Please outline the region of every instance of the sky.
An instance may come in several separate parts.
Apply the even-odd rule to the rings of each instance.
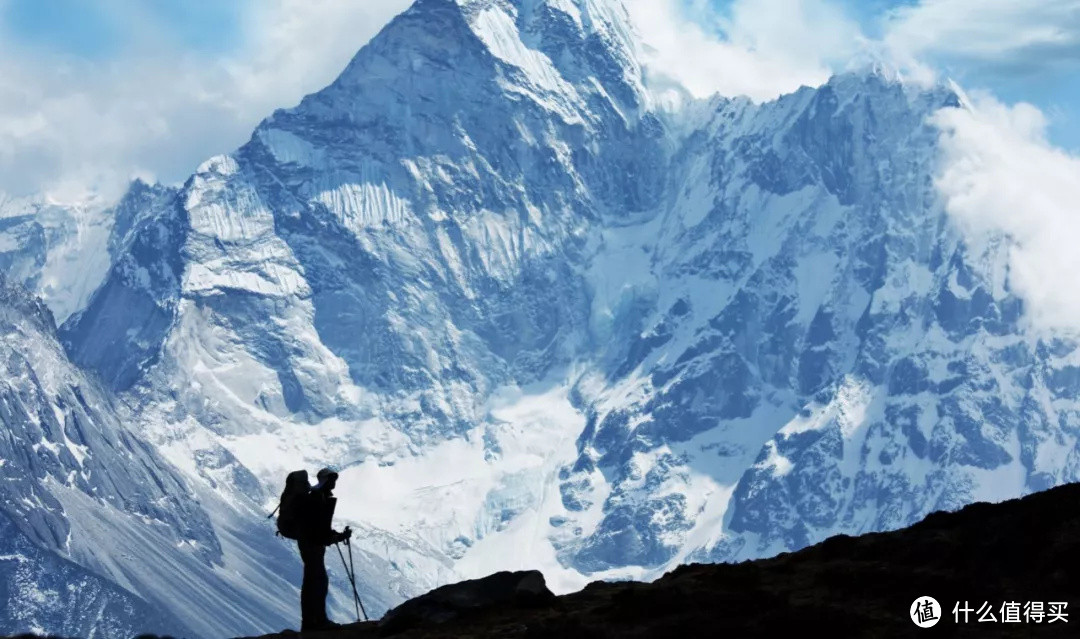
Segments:
[[[172,182],[183,180],[202,160],[242,144],[260,119],[329,83],[357,50],[393,16],[409,6],[407,0],[0,0],[0,190],[16,195],[47,192],[52,198],[76,200],[91,191],[118,193],[133,176]],[[697,94],[745,94],[762,101],[824,79],[869,57],[888,59],[914,77],[957,80],[965,89],[986,91],[1005,104],[1031,102],[1045,118],[1044,134],[1051,143],[1076,155],[1080,148],[1080,0],[635,0],[625,0],[651,50],[649,62],[656,76],[671,76]]]
[[[741,66],[755,68],[747,87],[738,83],[721,89],[771,95],[772,87],[760,83],[761,78],[786,72],[808,83],[871,56],[957,82],[966,89],[987,90],[1009,103],[1031,102],[1048,116],[1048,134],[1055,143],[1075,152],[1080,151],[1080,0],[644,0],[633,2],[644,18],[638,22],[666,45],[667,66],[677,69],[682,61],[689,83],[712,89],[718,78]],[[758,66],[740,60],[744,51],[754,51]],[[700,30],[699,37],[687,37],[687,33]],[[682,20],[669,18],[681,14]]]
[[[1080,271],[1080,96],[1080,0],[622,0],[646,45],[642,52],[650,84],[658,90],[679,86],[695,95],[746,95],[759,102],[826,81],[831,74],[872,62],[885,63],[913,84],[955,80],[966,94],[964,108],[943,110],[932,118],[940,132],[942,160],[936,184],[947,212],[986,261],[1003,265],[1011,286],[1027,300],[1030,319],[1040,328],[1080,332],[1080,294],[1071,275]],[[244,144],[260,119],[327,85],[374,34],[411,3],[405,0],[0,0],[0,196],[38,196],[60,204],[117,199],[133,177],[178,184],[206,159]],[[1000,250],[1002,233],[1011,239],[1006,251]]]
[[[43,193],[56,202],[80,202],[94,192],[106,199],[117,197],[134,177],[173,183],[184,180],[205,158],[232,150],[247,140],[255,126],[277,108],[295,105],[302,97],[330,83],[362,45],[408,4],[408,0],[0,0],[0,191],[17,196]]]

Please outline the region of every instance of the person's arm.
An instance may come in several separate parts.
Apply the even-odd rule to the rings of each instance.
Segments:
[[[352,531],[350,527],[347,525],[343,532],[338,532],[330,528],[327,545],[333,545],[333,544],[348,540],[351,536]]]

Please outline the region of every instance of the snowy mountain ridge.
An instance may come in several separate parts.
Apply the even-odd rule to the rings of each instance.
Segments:
[[[0,192],[0,264],[8,277],[22,284],[42,298],[61,322],[74,312],[87,304],[90,296],[103,280],[110,265],[106,244],[110,235],[113,218],[108,206],[100,197],[92,196],[77,202],[60,202],[48,197],[28,197],[14,198]]]
[[[107,533],[140,548],[125,565],[108,549],[56,547],[56,552],[157,603],[201,636],[279,630],[295,611],[296,560],[258,513],[271,510],[286,471],[341,466],[338,517],[356,528],[364,600],[375,613],[437,585],[502,569],[541,568],[555,591],[572,590],[596,578],[654,578],[684,561],[734,561],[800,548],[834,534],[893,529],[979,499],[1000,500],[1077,479],[1077,345],[1029,333],[1005,268],[1008,238],[972,253],[942,207],[935,185],[940,133],[928,119],[941,109],[964,108],[952,87],[913,85],[878,65],[763,103],[718,97],[675,107],[651,92],[625,8],[615,0],[419,0],[362,49],[333,84],[264,120],[240,150],[208,160],[179,188],[135,184],[111,214],[108,275],[58,330],[68,362],[45,358],[41,365],[99,382],[110,432],[136,431],[180,502],[163,510],[197,522],[188,546],[154,536],[57,486],[64,514],[42,528],[53,535],[72,519],[93,539]],[[168,600],[174,574],[210,584],[208,596],[233,591],[213,621],[198,613],[207,602]],[[134,565],[160,553],[161,574],[139,574]],[[134,497],[144,510],[155,495]]]

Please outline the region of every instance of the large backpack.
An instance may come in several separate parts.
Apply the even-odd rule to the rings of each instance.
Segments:
[[[303,506],[304,500],[310,491],[307,470],[299,470],[291,472],[287,477],[285,487],[281,495],[278,507],[273,511],[278,514],[277,523],[277,534],[282,537],[295,540],[301,536],[304,521]]]

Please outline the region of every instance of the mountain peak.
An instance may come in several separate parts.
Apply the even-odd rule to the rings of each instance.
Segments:
[[[438,102],[474,100],[491,90],[478,86],[466,86],[471,79],[494,84],[503,92],[525,96],[562,115],[567,121],[580,120],[592,100],[603,99],[628,116],[638,112],[644,102],[637,42],[627,11],[620,0],[419,0],[395,18],[367,45],[361,49],[331,86],[305,99],[299,108],[329,108],[340,117],[341,108],[333,108],[331,102],[351,110],[379,85],[393,85],[401,100],[414,103],[428,99]]]
[[[916,91],[932,91],[949,89],[948,83],[941,80],[930,70],[917,64],[909,64],[898,60],[896,56],[869,43],[865,43],[860,52],[849,60],[839,75],[874,76],[889,84],[897,84]]]

